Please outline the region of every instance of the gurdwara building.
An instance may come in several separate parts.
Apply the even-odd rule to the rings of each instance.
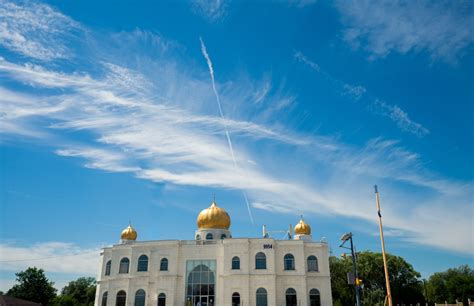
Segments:
[[[95,306],[143,306],[147,305],[200,306],[314,306],[318,305],[332,306],[330,279],[328,243],[322,242],[313,242],[311,235],[311,227],[302,218],[289,234],[287,240],[277,240],[269,237],[265,230],[262,238],[249,238],[233,237],[230,230],[231,220],[227,212],[214,202],[209,207],[201,211],[197,219],[197,229],[194,235],[194,240],[175,240],[137,241],[137,233],[130,224],[121,234],[120,243],[112,246],[103,248],[101,252],[101,266],[98,278]]]

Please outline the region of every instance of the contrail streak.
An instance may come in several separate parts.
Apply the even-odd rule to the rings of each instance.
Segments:
[[[215,85],[214,71],[213,66],[205,45],[202,38],[200,36],[201,51],[207,62],[211,79],[213,91],[217,101],[220,117],[225,120],[223,113],[221,105],[220,98]],[[229,132],[227,127],[224,123],[226,137],[231,155],[233,161],[234,169],[237,170],[237,165],[232,144]],[[242,189],[242,193],[246,203],[250,219],[252,224],[255,224],[246,193]]]

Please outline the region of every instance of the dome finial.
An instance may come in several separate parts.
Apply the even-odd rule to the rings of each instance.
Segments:
[[[199,215],[197,220],[197,224],[199,229],[229,229],[231,222],[230,217],[226,211],[222,208],[218,207],[215,201],[215,195],[214,200],[209,207],[201,211]]]
[[[136,240],[137,238],[137,232],[131,225],[131,220],[129,220],[129,224],[128,227],[123,230],[121,234],[121,239],[124,240]]]
[[[299,222],[295,227],[294,230],[295,234],[302,235],[310,235],[311,233],[311,227],[304,221],[303,216],[304,215],[300,215],[301,218]]]

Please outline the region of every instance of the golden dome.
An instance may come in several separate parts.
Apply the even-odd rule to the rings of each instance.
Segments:
[[[222,208],[218,207],[216,203],[212,202],[211,206],[201,211],[197,219],[197,225],[199,229],[229,229],[231,222],[230,217],[226,211]]]
[[[295,227],[294,230],[295,234],[302,235],[310,235],[311,233],[311,228],[308,224],[304,222],[302,216],[299,222]]]
[[[137,233],[135,229],[129,224],[128,227],[123,230],[121,234],[121,239],[124,240],[136,240],[137,238]]]

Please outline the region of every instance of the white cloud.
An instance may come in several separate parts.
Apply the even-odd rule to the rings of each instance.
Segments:
[[[393,121],[401,131],[408,132],[417,136],[422,137],[429,134],[429,130],[419,123],[412,120],[405,111],[398,106],[390,104],[370,95],[365,87],[358,85],[352,85],[344,82],[334,77],[325,71],[321,69],[319,65],[309,59],[300,52],[296,52],[294,56],[297,60],[305,64],[315,71],[322,75],[323,77],[340,91],[342,95],[347,96],[356,102],[362,99],[366,102],[366,106],[368,110],[377,115],[387,117]]]
[[[302,8],[313,5],[316,3],[317,3],[318,0],[280,0],[283,2],[287,2],[290,6],[294,6],[298,8]]]
[[[389,118],[396,123],[399,128],[403,131],[409,132],[416,135],[421,137],[429,134],[429,130],[421,125],[420,123],[415,122],[409,118],[408,114],[399,107],[400,106],[387,104],[386,102],[376,99],[369,107],[376,113],[385,116]]]
[[[66,58],[70,57],[70,51],[62,39],[71,35],[71,31],[79,28],[77,23],[68,17],[62,14],[48,5],[27,1],[21,5],[8,1],[0,1],[0,44],[14,52],[17,52],[25,56],[41,60],[49,61],[55,59]]]
[[[470,218],[465,217],[473,185],[441,177],[428,171],[418,155],[404,148],[394,140],[372,139],[363,147],[348,146],[332,138],[316,135],[302,135],[285,128],[283,119],[295,102],[295,97],[280,89],[274,91],[271,83],[235,80],[220,84],[216,83],[226,118],[219,117],[212,88],[208,81],[207,72],[183,63],[178,56],[164,49],[151,57],[145,53],[136,56],[137,66],[127,67],[119,63],[129,63],[121,55],[129,48],[136,50],[142,40],[174,48],[162,39],[137,31],[112,36],[112,41],[125,37],[128,44],[123,44],[118,55],[107,48],[108,57],[87,58],[96,62],[97,75],[81,71],[71,72],[56,71],[40,65],[19,64],[0,59],[0,74],[12,83],[20,83],[25,92],[20,93],[11,88],[2,88],[0,92],[1,117],[11,124],[17,124],[16,128],[2,128],[5,134],[16,133],[22,127],[58,137],[44,141],[59,155],[84,159],[86,167],[111,171],[129,172],[142,179],[175,184],[246,190],[255,207],[288,213],[308,212],[318,214],[335,214],[374,222],[371,193],[363,190],[375,182],[409,184],[415,188],[428,190],[426,199],[415,201],[396,188],[386,187],[387,193],[396,195],[386,201],[386,226],[403,231],[413,230],[416,242],[468,253],[472,248],[472,236],[458,234],[459,227],[470,228]],[[239,167],[234,167],[225,136],[226,127],[234,138],[236,163]],[[68,139],[64,134],[75,130],[86,130],[93,136],[89,139]],[[445,231],[457,239],[449,239],[448,234],[437,237],[439,230],[430,224],[448,224],[444,217],[458,224],[454,227],[446,226]],[[434,202],[440,213],[424,216],[419,212],[428,211]],[[268,111],[280,120],[279,125],[270,125]],[[343,91],[344,83],[333,79]],[[264,94],[254,95],[260,88]],[[100,49],[101,43],[91,42]],[[256,97],[263,97],[256,103]]]
[[[230,0],[191,0],[192,8],[195,13],[202,16],[210,22],[216,22],[221,20],[227,15],[227,11]]]
[[[453,61],[460,57],[467,48],[473,43],[474,39],[472,32],[474,25],[473,4],[469,1],[443,1],[435,2],[426,0],[420,1],[376,1],[367,0],[363,1],[338,1],[336,6],[341,13],[343,21],[346,26],[343,38],[355,48],[361,48],[369,52],[372,58],[384,57],[393,52],[404,53],[427,51],[432,58]]]
[[[367,91],[365,87],[359,85],[353,86],[355,85],[346,84],[345,83],[343,87],[344,93],[350,96],[355,100],[358,101],[364,94]]]
[[[72,243],[56,242],[46,242],[44,243],[39,243],[27,246],[21,246],[10,243],[0,243],[0,270],[16,272],[27,269],[28,267],[35,266],[51,273],[55,272],[60,273],[72,273],[80,275],[86,275],[95,277],[99,270],[99,257],[100,252],[99,248],[82,248]]]

